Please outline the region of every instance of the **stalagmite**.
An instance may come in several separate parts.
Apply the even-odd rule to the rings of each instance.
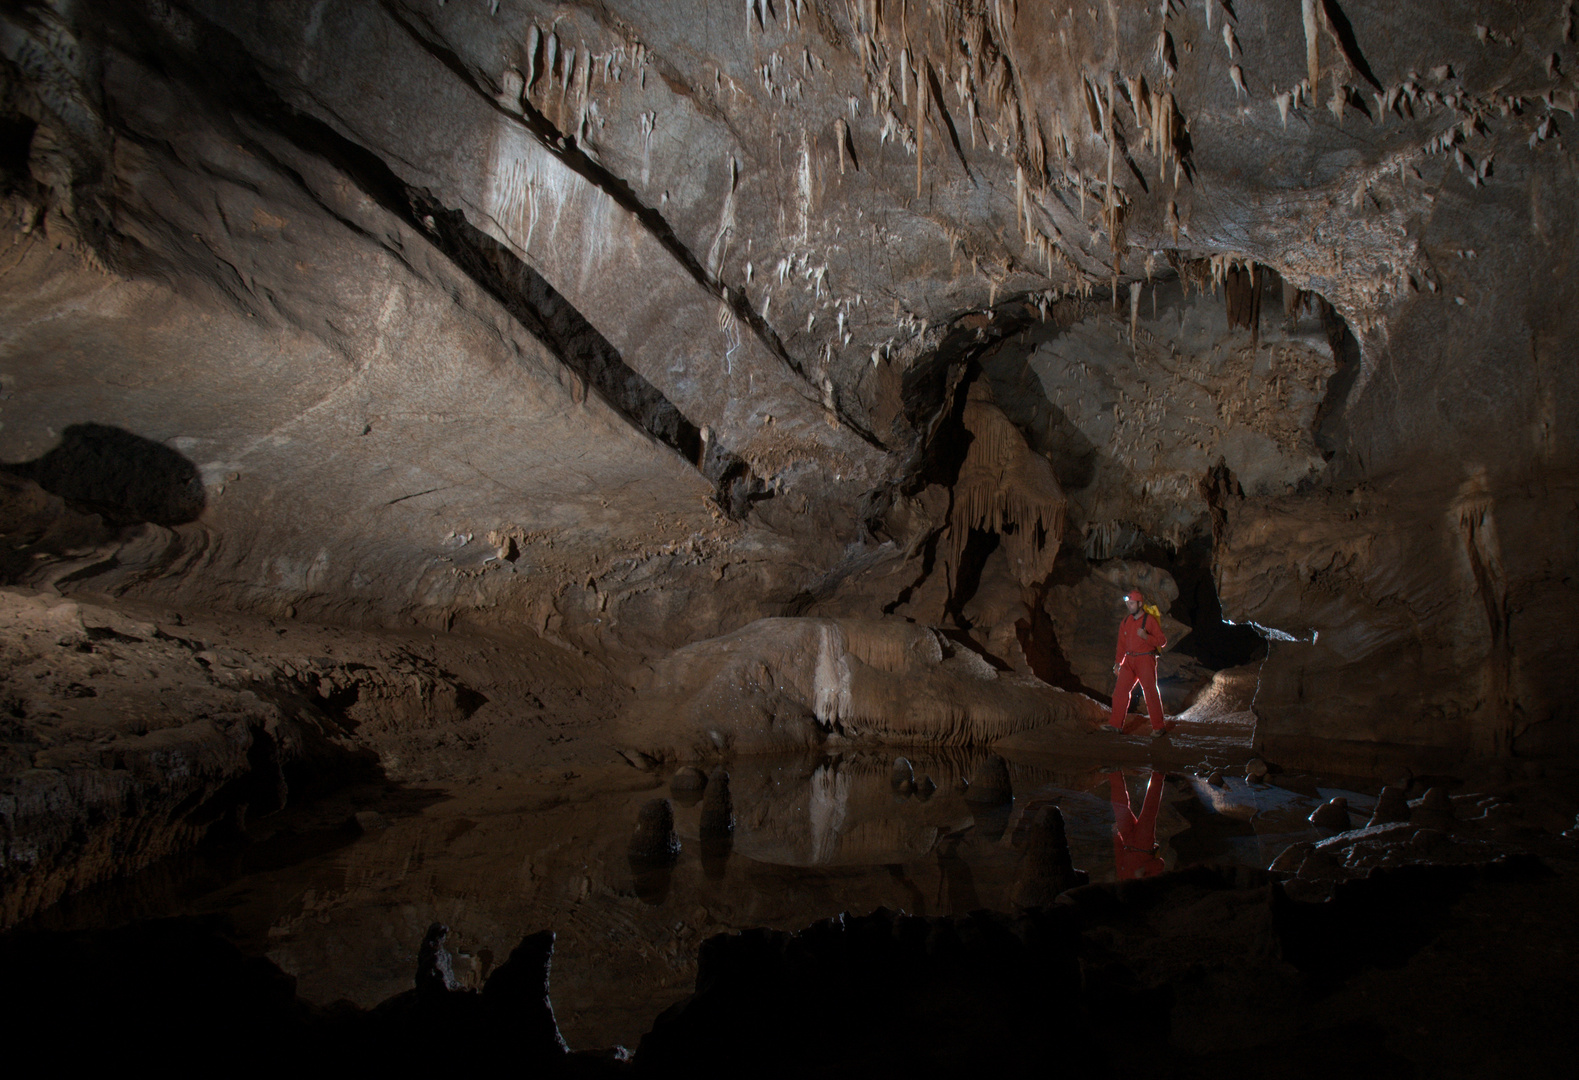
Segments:
[[[1368,823],[1368,827],[1409,821],[1410,813],[1405,792],[1399,786],[1384,786],[1380,793],[1373,813]]]

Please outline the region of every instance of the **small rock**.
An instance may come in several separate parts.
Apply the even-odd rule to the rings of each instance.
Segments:
[[[907,758],[901,756],[895,759],[892,766],[890,780],[892,788],[897,791],[908,784],[913,789],[914,781],[914,773],[912,765]]]
[[[628,853],[632,859],[661,860],[671,860],[679,854],[680,843],[674,829],[673,805],[669,799],[659,798],[648,801],[641,807],[635,829],[629,842]]]
[[[1246,778],[1254,782],[1262,782],[1268,774],[1269,770],[1267,763],[1258,757],[1253,757],[1246,763]]]
[[[1413,823],[1428,827],[1446,831],[1452,828],[1455,818],[1452,800],[1444,789],[1439,786],[1433,786],[1427,790],[1423,797],[1411,805],[1409,820]]]
[[[1226,783],[1221,770],[1213,769],[1207,779],[1207,783],[1212,786],[1220,788],[1225,787]]]
[[[918,800],[924,802],[930,799],[937,789],[937,785],[929,775],[925,775],[915,784],[915,793]]]
[[[700,792],[705,788],[708,782],[708,777],[702,770],[694,766],[688,765],[680,768],[671,776],[670,785],[671,792],[675,794],[684,794]]]
[[[1311,813],[1308,818],[1310,823],[1320,828],[1336,831],[1347,831],[1352,827],[1346,798],[1338,795],[1328,800]]]
[[[1012,802],[1013,794],[1007,764],[1001,756],[989,755],[980,765],[965,797],[968,802],[986,805],[999,805]]]
[[[364,832],[370,832],[387,828],[388,823],[379,812],[371,810],[357,811],[353,816],[354,823]]]
[[[962,776],[953,783],[953,789],[956,794],[967,794],[970,787],[970,780]]]
[[[1408,822],[1410,818],[1410,812],[1405,791],[1398,787],[1390,785],[1382,787],[1376,806],[1367,827],[1374,827],[1379,825]]]

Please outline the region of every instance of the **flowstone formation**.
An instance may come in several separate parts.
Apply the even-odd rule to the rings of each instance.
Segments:
[[[1574,5],[1173,2],[1119,5],[810,0],[609,5],[508,0],[22,1],[0,13],[0,179],[6,224],[0,288],[0,434],[6,583],[71,595],[369,628],[527,635],[633,700],[601,733],[642,754],[864,738],[973,743],[1091,718],[1084,694],[1103,694],[1098,627],[1119,615],[1113,592],[1149,575],[1168,606],[1178,707],[1224,670],[1257,661],[1256,740],[1269,760],[1367,767],[1395,759],[1574,752],[1566,671],[1579,537],[1575,477],[1574,161],[1565,141],[1579,103]],[[501,703],[532,692],[514,684],[476,690]]]

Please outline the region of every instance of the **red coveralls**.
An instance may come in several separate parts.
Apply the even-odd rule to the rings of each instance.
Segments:
[[[1157,654],[1167,643],[1156,618],[1142,610],[1137,616],[1124,616],[1119,629],[1115,662],[1120,668],[1112,702],[1111,724],[1122,731],[1134,683],[1140,681],[1152,730],[1161,730],[1164,726],[1164,713],[1158,689],[1156,672]]]
[[[1133,811],[1130,797],[1122,772],[1109,773],[1110,797],[1115,816],[1114,833],[1115,866],[1118,881],[1154,876],[1164,870],[1164,861],[1156,849],[1155,832],[1165,775],[1160,771],[1152,770],[1139,817]]]

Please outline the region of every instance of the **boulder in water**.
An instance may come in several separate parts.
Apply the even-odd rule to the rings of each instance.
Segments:
[[[674,860],[680,849],[680,843],[674,829],[673,805],[669,799],[660,798],[649,801],[642,806],[635,829],[629,842],[628,853],[633,860]]]
[[[1311,813],[1308,818],[1310,823],[1320,828],[1336,831],[1347,831],[1352,827],[1347,800],[1344,796],[1337,796],[1328,800]]]
[[[1439,786],[1433,786],[1427,790],[1423,797],[1411,805],[1409,819],[1412,823],[1449,832],[1455,823],[1455,815],[1452,802],[1445,789]]]
[[[1007,764],[1001,756],[991,754],[980,764],[965,796],[967,802],[989,806],[1002,805],[1013,801],[1013,793]]]
[[[1402,788],[1389,785],[1382,788],[1376,805],[1367,827],[1374,827],[1379,825],[1406,822],[1410,820],[1410,811],[1405,792]]]
[[[708,782],[708,776],[699,768],[692,765],[686,765],[675,771],[670,780],[670,789],[672,794],[680,795],[702,792]]]
[[[1051,804],[1040,811],[1032,825],[1024,853],[1021,857],[1010,896],[1013,903],[1021,909],[1051,905],[1058,895],[1070,889],[1089,883],[1089,874],[1073,868],[1067,840],[1063,816],[1059,807]]]

